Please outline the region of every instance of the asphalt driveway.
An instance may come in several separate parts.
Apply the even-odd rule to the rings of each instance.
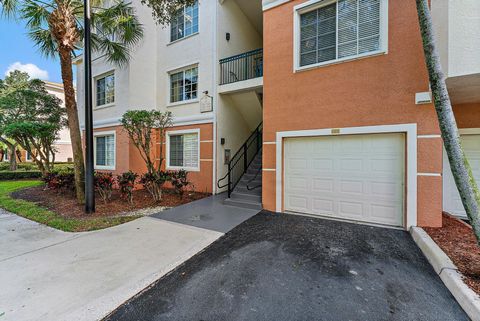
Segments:
[[[234,229],[121,307],[105,320],[126,320],[206,320],[323,320],[327,321],[368,320],[426,320],[438,321],[469,320],[418,249],[407,232],[292,215],[278,215],[262,212]]]

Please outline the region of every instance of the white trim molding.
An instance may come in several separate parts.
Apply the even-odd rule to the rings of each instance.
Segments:
[[[192,172],[196,172],[200,171],[200,160],[201,162],[200,153],[200,131],[199,127],[194,129],[178,130],[168,130],[166,133],[166,146],[165,151],[166,169],[169,170],[181,170],[181,169]],[[197,147],[198,159],[198,163],[197,167],[172,166],[170,166],[170,136],[175,135],[183,135],[186,134],[197,134]]]
[[[262,3],[262,9],[263,11],[267,11],[268,10],[286,3],[290,1],[291,0],[263,0]]]
[[[93,132],[94,140],[94,169],[99,170],[115,170],[116,168],[116,133],[117,132],[114,130],[109,131]],[[97,143],[96,138],[100,136],[110,136],[113,135],[114,139],[114,153],[113,166],[107,166],[97,165],[96,162],[97,153],[96,151],[97,147]]]
[[[202,124],[211,123],[213,122],[213,112],[198,114],[190,116],[174,117],[172,122],[174,126],[182,126]],[[120,118],[109,118],[111,119],[106,119],[95,121],[93,125],[95,129],[108,127],[121,126]],[[81,130],[85,129],[85,125],[81,125]]]
[[[334,3],[338,3],[338,0],[309,0],[293,7],[293,31],[293,55],[294,59],[293,68],[293,72],[298,72],[312,69],[324,66],[346,62],[359,59],[387,54],[388,50],[388,0],[380,0],[380,47],[378,50],[361,54],[330,60],[323,62],[308,65],[300,66],[300,16],[305,13],[309,12]],[[337,21],[338,19],[338,11],[337,13]],[[338,44],[337,40],[336,47]]]
[[[419,173],[416,175],[420,176],[433,177],[440,177],[443,175],[440,173]]]
[[[405,216],[406,220],[404,228],[407,230],[411,227],[417,225],[417,123],[403,124],[372,126],[320,129],[276,132],[276,212],[283,212],[283,182],[284,178],[283,165],[283,146],[285,138],[302,137],[327,136],[366,134],[397,133],[404,133],[406,136],[406,187],[406,197],[407,203]]]
[[[432,134],[430,135],[417,135],[418,139],[432,139],[441,138],[441,135],[437,134]]]
[[[476,135],[480,134],[480,128],[461,128],[463,129],[459,129],[459,134],[462,135]]]

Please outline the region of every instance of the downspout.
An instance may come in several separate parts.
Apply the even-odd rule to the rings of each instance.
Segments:
[[[213,49],[213,71],[214,71],[212,79],[213,99],[213,145],[213,159],[212,163],[213,169],[212,193],[217,195],[217,183],[216,185],[217,177],[217,166],[216,162],[217,158],[217,113],[218,91],[217,86],[218,72],[218,68],[217,64],[218,58],[217,34],[218,8],[220,2],[214,1],[215,5],[215,10],[212,35],[213,35],[212,45]]]

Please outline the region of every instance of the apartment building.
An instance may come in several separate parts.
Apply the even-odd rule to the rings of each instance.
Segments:
[[[465,215],[444,152],[436,115],[430,96],[415,1],[385,0],[226,0],[198,2],[192,7],[180,8],[171,26],[157,26],[151,18],[149,9],[134,2],[145,28],[145,39],[135,51],[128,67],[120,68],[109,64],[101,57],[96,57],[93,62],[96,169],[118,171],[144,171],[142,161],[121,128],[119,120],[126,109],[153,108],[174,113],[174,124],[163,143],[166,147],[166,169],[187,169],[197,189],[214,193],[228,191],[227,203],[279,212],[290,212],[406,229],[412,226],[441,226],[442,210],[461,216]],[[447,82],[464,147],[476,177],[480,181],[480,37],[480,20],[474,13],[480,11],[480,4],[476,1],[432,0],[431,5],[443,66],[448,77]],[[77,62],[79,93],[83,84],[81,57]],[[83,117],[83,101],[79,99],[80,113]]]
[[[441,226],[443,210],[462,215],[461,206],[444,153],[435,110],[429,98],[429,84],[420,35],[415,1],[381,0],[294,0],[264,0],[263,4],[264,16],[264,92],[263,205],[267,210],[299,212],[345,220],[405,228],[412,226]],[[479,55],[480,51],[479,18],[480,4],[476,1],[431,0],[432,8],[449,89],[465,149],[476,176],[480,180],[480,141]]]
[[[186,169],[197,191],[215,193],[227,189],[223,180],[219,186],[216,182],[227,173],[229,160],[258,126],[262,118],[262,21],[261,0],[249,1],[232,0],[220,1],[200,1],[189,7],[179,8],[173,22],[167,26],[156,25],[148,8],[136,0],[132,2],[144,27],[144,38],[134,50],[128,67],[120,67],[110,64],[101,56],[93,57],[93,64],[95,168],[99,170],[109,170],[117,173],[130,170],[141,172],[145,170],[142,160],[120,125],[120,119],[127,110],[142,109],[153,109],[172,112],[174,126],[168,130],[166,141],[157,143],[157,158],[159,154],[159,144],[165,144],[166,160],[164,166],[169,170]],[[83,66],[81,56],[76,60],[77,70],[77,86],[79,94],[83,92]],[[83,98],[79,96],[78,103],[80,119],[83,125],[84,109]],[[256,155],[251,152],[249,158]]]

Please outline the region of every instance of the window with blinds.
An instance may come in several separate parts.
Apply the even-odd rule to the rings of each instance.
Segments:
[[[299,63],[300,67],[357,56],[380,51],[381,49],[381,0],[340,0],[336,2],[305,13],[300,14],[300,56]]]
[[[169,138],[169,167],[194,168],[199,168],[199,141],[197,132],[192,134],[170,135]]]
[[[96,136],[95,139],[95,165],[97,168],[114,167],[115,165],[115,137],[112,133],[112,135]]]

